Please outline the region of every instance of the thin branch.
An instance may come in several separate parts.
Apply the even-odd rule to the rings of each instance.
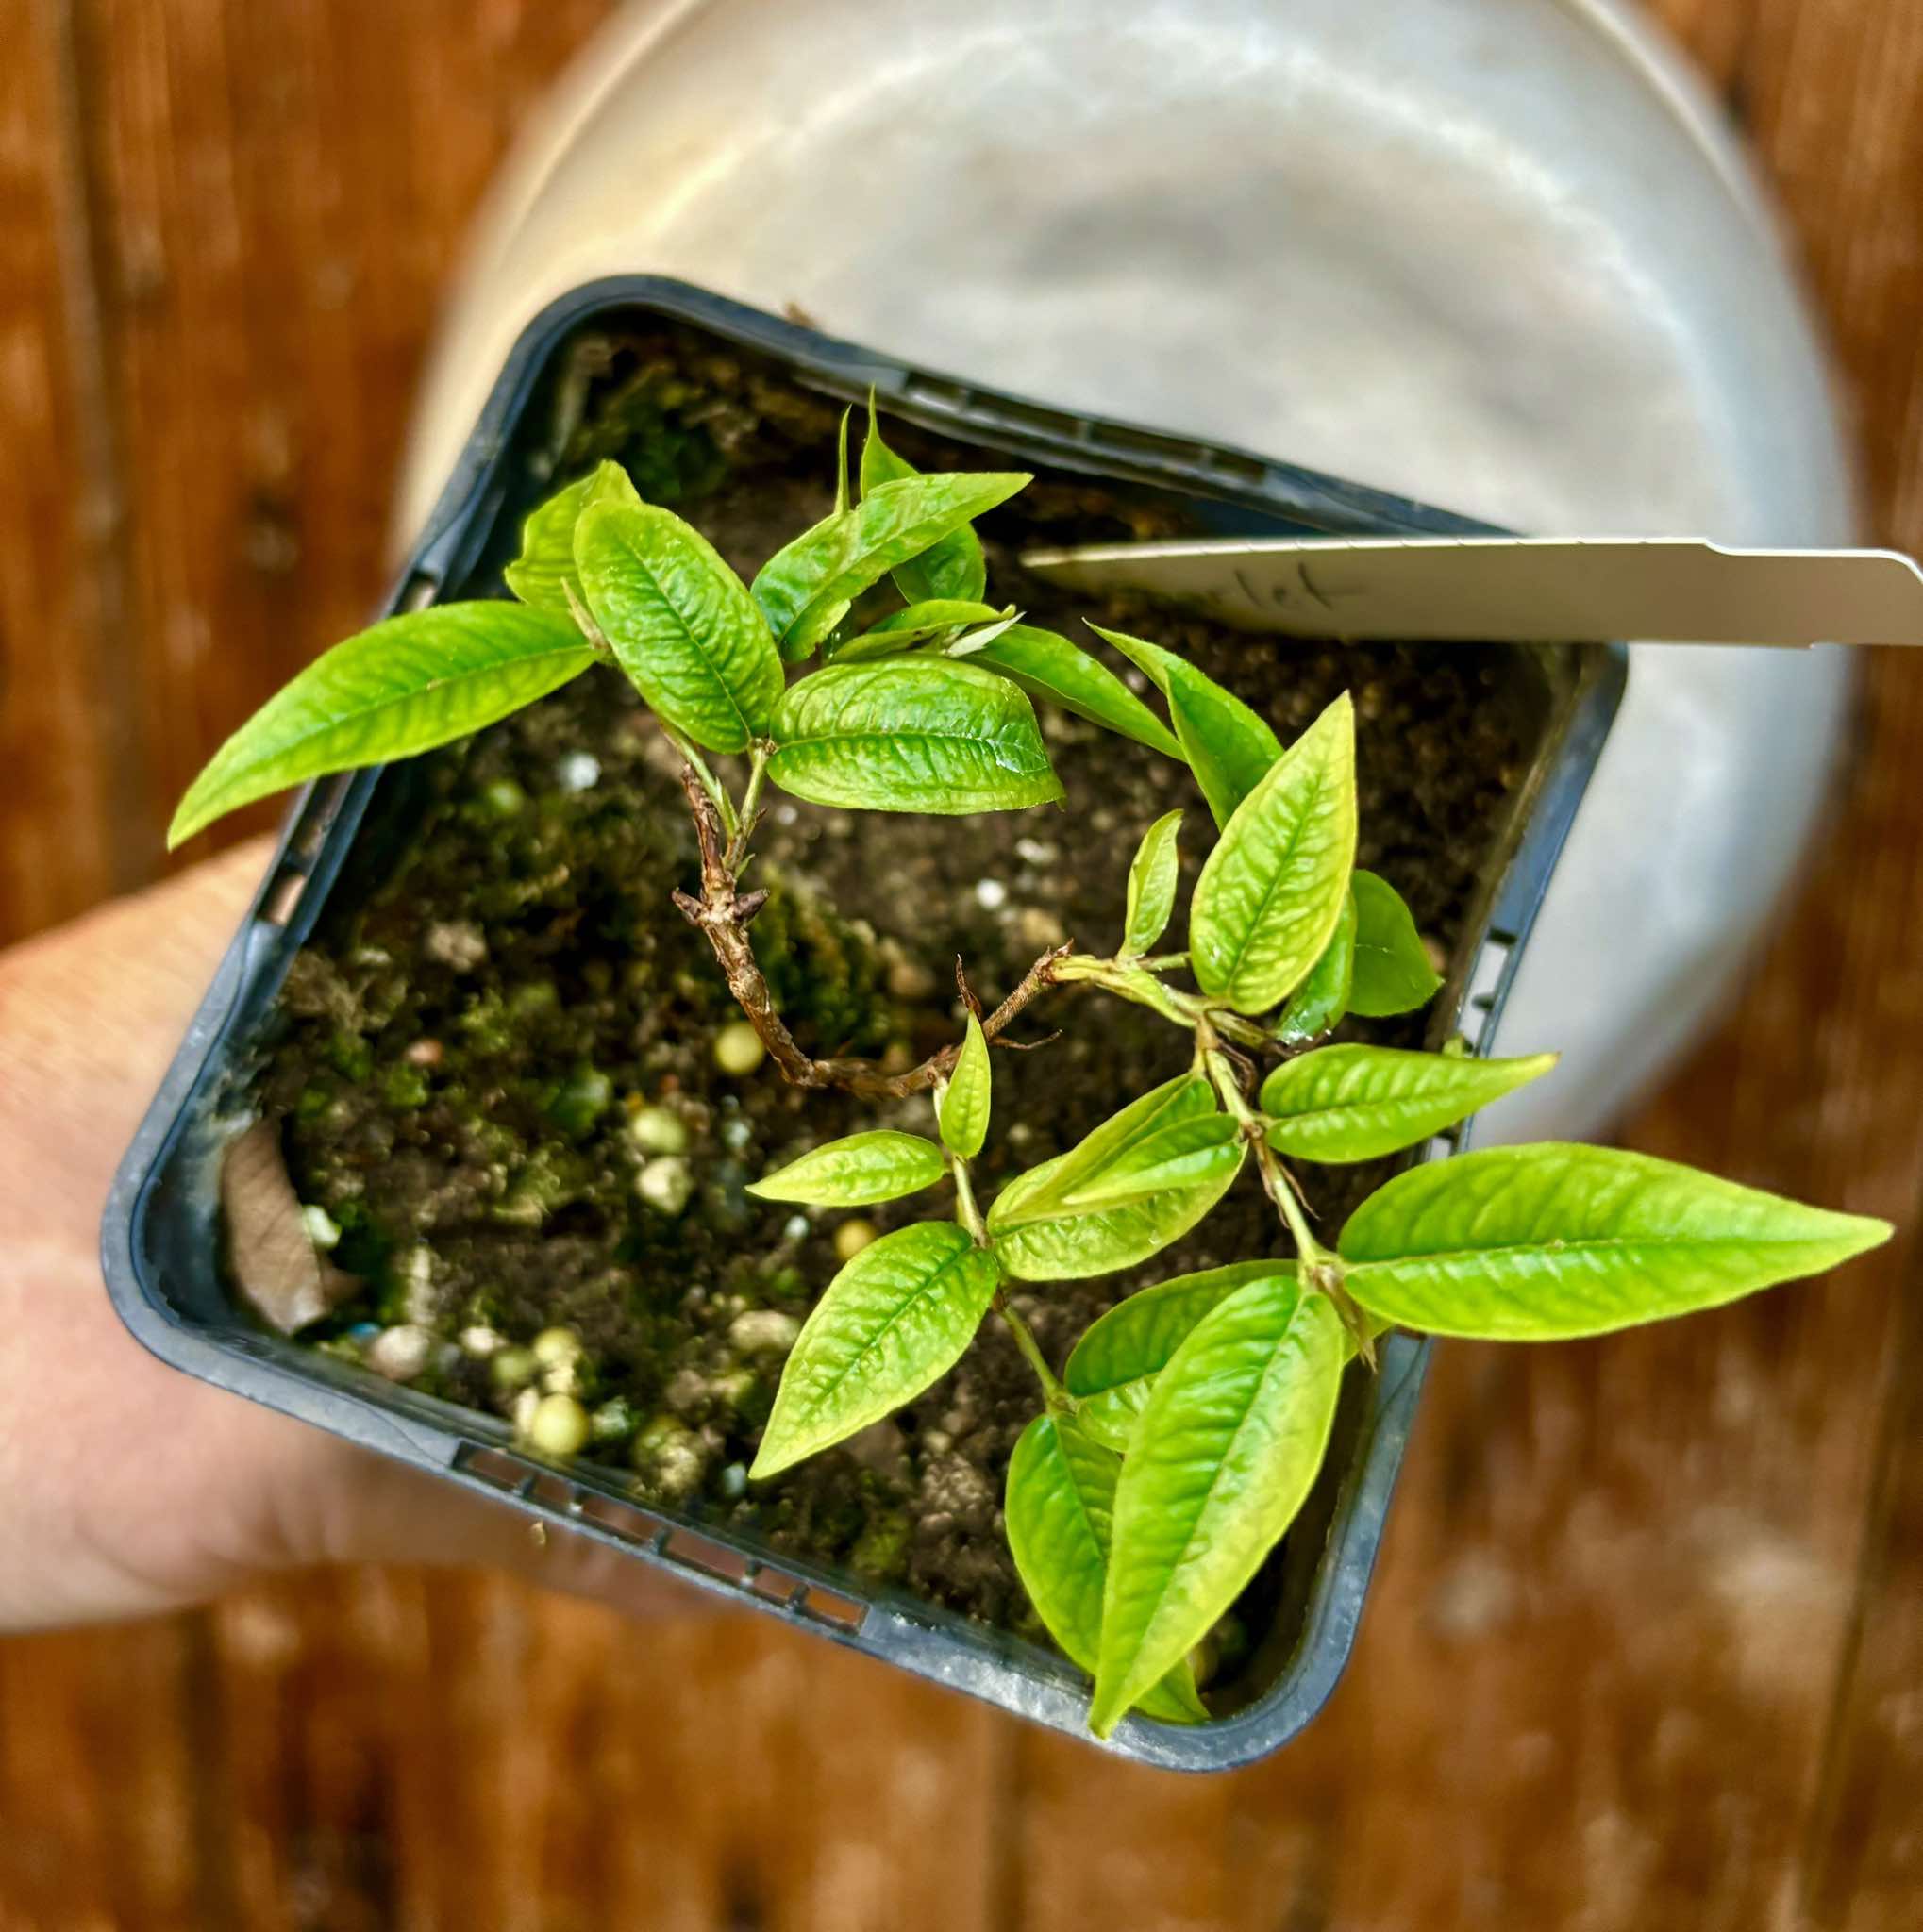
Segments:
[[[869,1097],[903,1098],[929,1089],[951,1073],[960,1053],[960,1042],[945,1048],[904,1073],[888,1073],[877,1060],[848,1056],[817,1058],[805,1054],[782,1021],[754,954],[747,927],[767,898],[766,891],[740,894],[730,860],[730,841],[717,806],[693,762],[684,758],[678,774],[695,828],[701,862],[701,894],[674,893],[676,906],[707,937],[734,998],[783,1075],[792,1084],[805,1088],[838,1088]],[[1015,989],[981,1023],[983,1033],[992,1042],[1054,978],[1056,964],[1072,950],[1064,944],[1038,957]]]

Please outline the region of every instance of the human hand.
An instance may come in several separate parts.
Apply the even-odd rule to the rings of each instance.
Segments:
[[[694,1592],[642,1570],[628,1556],[563,1531],[538,1536],[526,1517],[176,1373],[149,1356],[120,1324],[98,1276],[97,1226],[112,1171],[266,862],[261,841],[0,956],[0,1631],[157,1613],[215,1595],[272,1571],[313,1563],[386,1560],[490,1565],[642,1614],[676,1614],[699,1607]]]

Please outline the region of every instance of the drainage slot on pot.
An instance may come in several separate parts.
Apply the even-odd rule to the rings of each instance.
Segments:
[[[678,1527],[669,1537],[664,1547],[667,1556],[686,1566],[738,1586],[748,1583],[751,1568],[750,1560],[739,1553]]]
[[[510,1493],[518,1492],[530,1474],[527,1466],[509,1455],[493,1449],[462,1444],[457,1452],[454,1467],[459,1471],[477,1476],[493,1486]]]
[[[666,1526],[658,1519],[633,1507],[610,1498],[588,1493],[579,1500],[578,1513],[582,1519],[624,1540],[640,1544],[653,1544],[665,1534]]]
[[[528,1498],[555,1509],[579,1513],[580,1495],[574,1486],[557,1475],[537,1474],[527,1482],[524,1492]]]
[[[1475,961],[1460,1018],[1460,1029],[1472,1050],[1482,1050],[1492,1010],[1495,1007],[1512,949],[1509,945],[1495,942],[1493,939],[1481,948]]]
[[[771,1603],[782,1606],[792,1606],[797,1596],[806,1587],[800,1578],[766,1565],[760,1565],[747,1579],[747,1587],[754,1593]]]
[[[850,1633],[859,1632],[866,1617],[868,1606],[811,1584],[794,1606],[802,1615]]]

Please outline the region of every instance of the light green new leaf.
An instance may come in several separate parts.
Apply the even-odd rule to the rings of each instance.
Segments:
[[[1484,1059],[1344,1043],[1313,1051],[1274,1069],[1261,1090],[1261,1107],[1269,1119],[1267,1140],[1278,1152],[1328,1164],[1369,1159],[1417,1144],[1547,1073],[1557,1063],[1553,1053],[1515,1058]]]
[[[765,623],[739,578],[694,526],[662,508],[603,502],[582,511],[575,530],[576,559],[585,602],[625,673],[661,719],[702,747],[715,752],[741,752],[767,730],[783,686],[780,662]]]
[[[1023,473],[945,473],[884,483],[867,491],[854,509],[830,515],[778,552],[756,576],[752,590],[778,641],[783,658],[803,658],[831,633],[858,596],[894,570],[1017,492],[1030,478]]]
[[[1203,991],[1247,1015],[1260,1014],[1289,994],[1307,975],[1333,936],[1346,905],[1357,833],[1352,708],[1346,693],[1336,699],[1275,764],[1237,808],[1201,871],[1190,910],[1190,950],[1193,972]]]
[[[896,587],[910,603],[936,599],[980,600],[986,588],[986,566],[980,544],[973,529],[965,524],[928,547],[921,555],[903,561],[893,573]],[[879,431],[872,390],[868,406],[868,423],[861,467],[861,486],[864,497],[883,485],[918,477],[921,474],[885,443]]]
[[[1062,1382],[1077,1405],[1077,1420],[1085,1432],[1112,1449],[1126,1454],[1158,1375],[1196,1324],[1230,1294],[1252,1281],[1296,1277],[1294,1261],[1266,1259],[1236,1263],[1176,1277],[1131,1293],[1085,1330],[1064,1364]]]
[[[1361,1306],[1388,1322],[1436,1334],[1523,1341],[1588,1336],[1713,1307],[1773,1284],[1828,1270],[1886,1240],[1892,1231],[1885,1222],[1816,1208],[1655,1158],[1614,1149],[1547,1143],[1486,1150],[1423,1165],[1391,1180],[1356,1209],[1339,1239],[1347,1289]]]
[[[1207,1187],[1225,1176],[1231,1176],[1241,1164],[1240,1130],[1235,1122],[1223,1113],[1175,1122],[1134,1143],[1125,1153],[1064,1192],[1062,1206],[1079,1211],[1138,1199],[1173,1189]]]
[[[778,748],[769,764],[769,776],[789,792],[811,801],[837,807],[953,814],[1018,808],[1055,801],[1062,797],[1027,695],[1008,681],[966,663],[912,656],[866,664],[833,664],[788,688],[772,725]]]
[[[836,492],[834,509],[836,514],[845,514],[853,506],[849,462],[849,430],[853,411],[851,406],[844,409],[839,425],[836,474]]]
[[[1003,1190],[989,1216],[991,1228],[1011,1227],[1025,1220],[1045,1219],[1057,1211],[1065,1196],[1156,1134],[1179,1122],[1216,1115],[1220,1108],[1212,1085],[1199,1074],[1189,1071],[1163,1083],[1114,1113],[1070,1150],[1021,1174]]]
[[[1227,1611],[1296,1515],[1323,1461],[1335,1412],[1344,1361],[1341,1321],[1328,1298],[1279,1276],[1247,1283],[1222,1301],[1192,1329],[1160,1374],[1135,1434],[1115,1492],[1112,1553],[1091,1726],[1099,1737]]]
[[[1123,958],[1135,958],[1150,953],[1172,918],[1179,884],[1179,835],[1183,814],[1179,808],[1164,815],[1149,826],[1139,844],[1128,874],[1124,936],[1121,950]]]
[[[938,1181],[946,1170],[940,1149],[925,1137],[891,1130],[872,1130],[827,1143],[746,1188],[746,1192],[767,1200],[815,1205],[849,1207],[874,1204],[911,1194]]]
[[[569,592],[582,595],[574,553],[575,528],[581,512],[597,502],[614,502],[638,507],[643,501],[623,466],[611,460],[604,460],[587,475],[569,485],[536,508],[524,522],[521,556],[502,572],[508,587],[520,601],[573,622]]]
[[[1290,999],[1274,1029],[1277,1038],[1288,1045],[1299,1045],[1331,1031],[1347,1011],[1353,982],[1357,913],[1353,890],[1346,897],[1336,930],[1316,963]]]
[[[1013,617],[1013,608],[999,611],[983,603],[962,600],[934,600],[912,604],[886,617],[833,650],[830,660],[837,663],[856,662],[911,650],[930,641],[951,642],[972,627]]]
[[[927,1388],[958,1361],[989,1307],[1000,1278],[995,1257],[953,1223],[928,1221],[885,1235],[859,1252],[833,1279],[805,1324],[787,1362],[751,1475],[762,1480],[878,1421]]]
[[[1350,881],[1358,913],[1349,1009],[1363,1017],[1380,1018],[1413,1010],[1428,1003],[1444,982],[1433,970],[1408,907],[1394,888],[1375,874],[1359,868]]]
[[[497,601],[440,605],[387,620],[330,649],[295,676],[224,743],[181,799],[168,832],[170,849],[242,805],[322,775],[412,756],[464,737],[532,703],[588,668],[594,657],[577,627],[540,610]]]
[[[1105,665],[1056,632],[1016,623],[993,639],[979,643],[967,639],[951,647],[958,656],[966,648],[970,661],[991,667],[1016,682],[1032,697],[1042,699],[1174,758],[1182,758],[1181,746],[1154,715]]]
[[[1072,1422],[1046,1415],[1033,1419],[1018,1441],[1009,1464],[1004,1527],[1019,1575],[1050,1635],[1071,1659],[1092,1673],[1097,1661],[1114,1490],[1121,1467],[1120,1457],[1086,1437]],[[1186,1658],[1139,1701],[1143,1714],[1166,1722],[1205,1722],[1209,1714],[1199,1698]]]
[[[992,1083],[988,1044],[978,1018],[971,1012],[968,1016],[964,1040],[952,1074],[939,1091],[936,1105],[939,1129],[944,1144],[965,1160],[978,1156],[985,1140],[991,1108]]]
[[[1176,654],[1149,641],[1091,625],[1091,628],[1131,660],[1154,682],[1168,703],[1180,755],[1188,761],[1218,826],[1225,825],[1240,802],[1256,788],[1283,749],[1271,727],[1239,698]]]
[[[1187,1233],[1216,1205],[1238,1171],[1244,1145],[1231,1144],[1232,1162],[1205,1180],[1109,1204],[1076,1205],[1071,1197],[1097,1184],[1104,1174],[1128,1162],[1161,1134],[1183,1123],[1216,1115],[1216,1097],[1207,1079],[1186,1074],[1159,1087],[1118,1112],[1071,1150],[1019,1175],[994,1200],[987,1222],[1006,1272],[1020,1279],[1080,1278],[1135,1264]]]

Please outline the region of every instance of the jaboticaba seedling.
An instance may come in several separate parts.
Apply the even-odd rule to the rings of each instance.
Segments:
[[[1187,1658],[1290,1525],[1323,1461],[1342,1376],[1385,1327],[1528,1341],[1589,1335],[1700,1308],[1835,1264],[1886,1239],[1884,1223],[1808,1208],[1654,1158],[1579,1145],[1507,1147],[1410,1168],[1363,1201],[1330,1243],[1312,1230],[1287,1163],[1361,1161],[1421,1144],[1553,1064],[1323,1042],[1345,1015],[1385,1016],[1420,1008],[1439,986],[1404,904],[1384,880],[1358,869],[1353,720],[1344,696],[1288,747],[1239,699],[1154,642],[1100,631],[1165,701],[1166,724],[1091,653],[990,603],[973,520],[1025,486],[1022,475],[916,474],[877,434],[872,409],[856,497],[843,424],[836,508],[743,583],[686,521],[641,500],[623,469],[607,462],[536,510],[506,581],[518,599],[438,606],[383,623],[324,655],[226,743],[179,807],[175,842],[239,805],[305,778],[429,750],[497,721],[605,658],[632,680],[677,750],[701,856],[700,891],[677,902],[705,936],[743,1013],[712,1043],[719,1069],[744,1078],[769,1057],[790,1082],[876,1096],[931,1095],[931,1135],[873,1130],[819,1147],[756,1186],[772,1201],[860,1208],[948,1182],[952,1211],[878,1237],[858,1221],[841,1228],[839,1268],[794,1341],[751,1474],[762,1479],[884,1417],[947,1372],[987,1319],[1006,1324],[1034,1372],[1038,1408],[1010,1464],[1005,1518],[1014,1560],[1047,1629],[1095,1679],[1090,1724],[1104,1734],[1131,1708],[1171,1723],[1206,1719]],[[968,1008],[962,1038],[911,1069],[804,1054],[784,1024],[757,961],[752,926],[767,894],[745,884],[767,785],[832,807],[954,815],[1061,799],[1032,702],[1059,705],[1187,764],[1213,824],[1183,938],[1170,944],[1181,812],[1147,825],[1129,871],[1124,925],[1109,952],[1048,949],[993,1012]],[[992,1125],[992,1046],[1046,989],[1078,981],[1152,1009],[1193,1042],[1187,1072],[1119,1106],[1084,1141],[978,1201],[970,1174]],[[1252,1160],[1296,1255],[1172,1279],[1127,1297],[1051,1364],[1009,1299],[1009,1290],[1134,1267],[1195,1228]],[[493,1357],[537,1448],[575,1454],[594,1424],[564,1382],[563,1338]],[[668,1189],[684,1167],[675,1117],[648,1109],[630,1127]]]

